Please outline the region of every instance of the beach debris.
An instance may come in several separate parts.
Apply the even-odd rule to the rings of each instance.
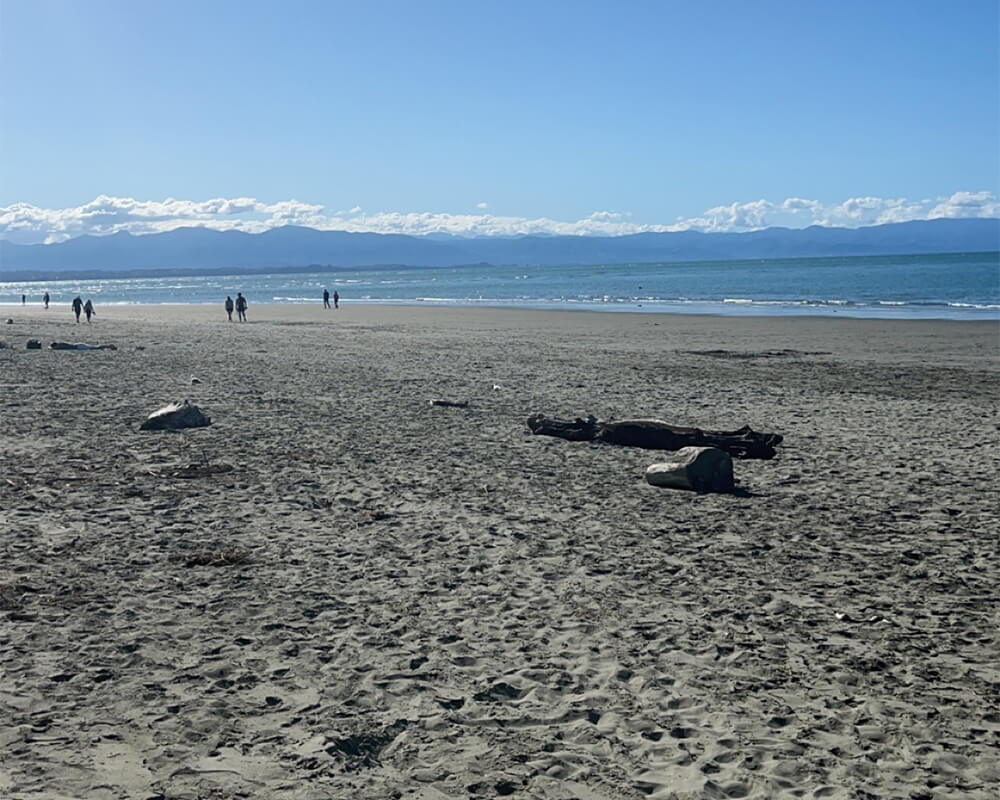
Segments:
[[[140,430],[176,430],[186,428],[207,426],[211,424],[210,418],[201,412],[200,408],[186,400],[182,403],[171,403],[151,413],[145,422],[140,426]]]
[[[52,342],[48,347],[52,350],[65,350],[88,351],[111,350],[117,350],[117,347],[113,344],[104,345],[83,343]]]
[[[443,399],[432,399],[430,402],[432,406],[448,407],[467,408],[469,404],[468,400],[460,401],[454,401]]]
[[[645,476],[648,483],[655,486],[690,490],[698,492],[733,492],[734,482],[732,457],[727,453],[717,448],[688,446],[678,450],[669,461],[652,464],[647,468]]]
[[[30,339],[26,344],[26,349],[33,350],[41,350],[42,346],[40,341],[36,339]]]
[[[628,419],[619,421],[601,420],[590,414],[586,419],[562,420],[535,413],[526,421],[533,434],[553,436],[573,441],[601,441],[624,446],[675,451],[685,447],[714,447],[738,458],[772,459],[775,454],[775,447],[783,441],[783,436],[773,433],[754,432],[748,425],[733,431],[707,431],[696,428],[675,426],[658,419]]]

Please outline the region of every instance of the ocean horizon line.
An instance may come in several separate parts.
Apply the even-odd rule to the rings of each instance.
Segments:
[[[787,263],[818,262],[838,262],[861,259],[881,259],[958,258],[972,256],[994,256],[1000,264],[1000,249],[941,251],[862,255],[791,256],[734,258],[689,258],[678,260],[643,260],[572,262],[557,264],[541,264],[474,262],[446,265],[426,265],[384,262],[358,266],[314,263],[301,265],[282,265],[263,267],[197,267],[133,268],[124,270],[88,268],[73,271],[59,270],[50,271],[17,269],[6,272],[0,271],[0,286],[13,282],[51,282],[94,279],[119,280],[143,278],[196,277],[234,277],[246,275],[272,275],[327,274],[375,271],[379,272],[431,270],[442,271],[460,269],[576,269],[661,266],[668,267],[681,267],[689,265],[744,264],[780,265]]]

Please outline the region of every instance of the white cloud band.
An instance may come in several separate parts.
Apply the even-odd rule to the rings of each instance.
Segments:
[[[202,201],[175,200],[151,201],[102,196],[80,207],[46,210],[23,202],[0,208],[0,237],[20,243],[55,242],[86,234],[105,235],[124,231],[139,234],[162,232],[180,227],[204,227],[219,230],[239,230],[256,233],[287,225],[354,232],[396,233],[413,235],[446,234],[461,236],[569,235],[594,236],[617,236],[637,233],[694,230],[706,232],[737,232],[781,225],[804,227],[808,225],[855,227],[921,219],[965,217],[1000,217],[1000,206],[994,193],[959,191],[950,196],[912,201],[902,198],[857,197],[832,205],[801,198],[789,198],[779,203],[763,200],[713,207],[697,217],[679,218],[673,224],[643,224],[632,222],[628,213],[601,210],[571,223],[542,217],[534,219],[487,214],[456,214],[425,212],[390,212],[368,213],[359,207],[327,214],[323,206],[291,200],[268,204],[252,198],[218,198]],[[476,207],[485,212],[485,202]]]

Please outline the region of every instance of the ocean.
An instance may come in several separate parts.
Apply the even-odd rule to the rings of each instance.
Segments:
[[[96,306],[115,304],[222,304],[225,297],[241,291],[252,305],[321,303],[323,288],[339,291],[343,304],[403,304],[441,306],[472,306],[736,315],[797,315],[923,319],[1000,319],[1000,253],[959,254],[540,267],[482,265],[456,268],[387,268],[257,274],[153,276],[67,280],[0,282],[0,305],[20,305],[22,293],[36,306],[47,290],[54,306],[68,305],[76,295],[92,299]]]

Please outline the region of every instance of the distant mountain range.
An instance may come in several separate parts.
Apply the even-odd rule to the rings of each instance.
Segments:
[[[0,279],[36,277],[79,277],[95,273],[167,273],[177,271],[252,271],[300,268],[325,269],[385,266],[440,267],[479,264],[538,266],[549,265],[789,258],[1000,251],[1000,219],[937,219],[850,229],[812,226],[804,229],[771,228],[747,233],[707,233],[695,232],[647,233],[615,237],[569,236],[540,236],[463,238],[455,236],[414,237],[405,235],[327,231],[288,226],[257,234],[184,227],[169,232],[138,236],[126,233],[100,237],[84,236],[60,243],[44,245],[19,245],[0,239]]]

